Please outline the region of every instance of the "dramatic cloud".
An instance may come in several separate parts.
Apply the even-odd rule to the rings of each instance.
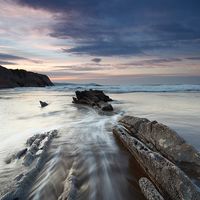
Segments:
[[[96,41],[90,44],[85,45],[82,45],[80,44],[79,46],[71,48],[72,49],[63,49],[63,51],[67,53],[71,53],[80,54],[78,55],[86,54],[94,56],[111,56],[130,55],[136,55],[143,54],[143,52],[134,44],[129,43],[129,45],[127,44],[120,44],[120,42],[116,41],[108,42],[100,41]]]
[[[13,68],[17,65],[28,70],[37,71],[48,74],[55,79],[58,77],[63,80],[80,79],[102,79],[110,76],[119,78],[123,76],[130,75],[130,80],[138,74],[152,76],[153,74],[160,75],[172,74],[177,75],[200,75],[199,61],[200,49],[200,1],[198,0],[128,0],[38,0],[0,0],[1,7],[0,18],[0,64]]]
[[[100,63],[102,59],[100,58],[94,58],[90,61],[92,61],[96,63]]]
[[[184,60],[180,58],[160,58],[158,59],[150,59],[146,60],[146,59],[139,61],[130,62],[126,63],[123,63],[115,65],[116,68],[120,68],[125,69],[132,68],[133,66],[139,68],[148,68],[146,69],[152,68],[168,67],[169,69],[170,65],[168,64],[172,63],[176,63],[176,64],[181,62]]]
[[[50,36],[57,38],[69,40],[73,40],[76,44],[71,48],[64,48],[64,52],[79,54],[86,54],[99,56],[140,55],[145,54],[150,51],[158,48],[164,51],[168,48],[178,51],[184,46],[185,48],[185,41],[200,40],[200,28],[199,24],[200,18],[200,1],[196,0],[189,1],[187,0],[170,0],[166,1],[156,0],[149,2],[149,0],[109,0],[111,1],[103,0],[75,0],[57,0],[59,1],[49,0],[32,1],[28,0],[17,0],[18,3],[37,9],[42,9],[47,10],[53,13],[59,13],[56,18],[57,23],[52,26],[52,30]],[[200,42],[198,41],[192,46],[197,46],[200,50]],[[191,46],[189,43],[188,47],[191,51]]]

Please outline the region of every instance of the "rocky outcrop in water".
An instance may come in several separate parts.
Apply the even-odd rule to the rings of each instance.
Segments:
[[[6,165],[7,164],[10,164],[13,160],[18,159],[19,159],[26,154],[27,150],[27,148],[25,148],[21,150],[15,154],[12,155],[7,157],[5,160]]]
[[[84,91],[77,91],[75,92],[76,96],[77,97],[73,97],[73,103],[77,104],[81,104],[88,105],[98,110],[105,111],[113,111],[113,109],[112,105],[107,102],[112,101],[112,99],[108,96],[103,93],[103,91],[97,90],[86,90]]]
[[[160,153],[164,156],[171,161],[176,164],[186,172],[191,173],[195,176],[200,176],[200,153],[192,146],[186,143],[184,139],[180,137],[177,133],[165,125],[161,124],[156,121],[152,121],[152,122],[147,119],[130,116],[126,116],[119,120],[119,123],[127,129],[131,135],[137,138],[147,145],[151,149]]]
[[[42,108],[48,106],[48,103],[42,101],[38,101],[40,102],[40,105]]]
[[[4,67],[0,66],[0,89],[5,88],[24,87],[38,87],[53,86],[53,84],[48,77],[48,76],[36,73],[35,73],[20,69],[8,69]]]
[[[15,179],[15,185],[13,189],[4,195],[1,199],[2,200],[26,199],[26,193],[34,180],[44,165],[46,161],[47,151],[51,142],[53,138],[57,137],[58,133],[58,131],[57,130],[53,130],[42,134],[37,134],[29,138],[26,143],[27,149],[25,152],[23,149],[23,155],[19,158],[23,157],[23,165],[27,166],[27,171],[28,172],[19,174]],[[17,153],[22,152],[21,150]]]
[[[184,141],[176,132],[172,130],[168,127],[155,121],[152,122],[147,119],[128,116],[126,116],[119,120],[119,125],[117,125],[113,128],[113,132],[120,140],[129,150],[137,160],[141,166],[146,172],[153,182],[157,187],[162,196],[166,199],[179,200],[196,200],[200,199],[200,194],[199,189],[191,180],[192,175],[188,172],[193,169],[193,174],[199,175],[199,152],[191,146]]]

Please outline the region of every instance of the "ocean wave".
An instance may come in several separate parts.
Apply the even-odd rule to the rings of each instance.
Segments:
[[[56,86],[52,89],[63,91],[64,90],[70,91],[90,89],[94,89],[103,90],[104,92],[113,93],[124,93],[143,92],[200,92],[200,85],[192,85],[188,84],[178,85],[109,85],[81,84],[69,84],[68,82],[68,84],[60,86]]]

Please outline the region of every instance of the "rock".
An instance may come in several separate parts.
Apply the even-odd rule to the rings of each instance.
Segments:
[[[164,200],[164,199],[158,191],[150,180],[145,177],[143,177],[139,179],[139,185],[141,189],[141,190],[146,198],[148,199],[146,200]]]
[[[13,160],[18,159],[19,159],[24,156],[23,161],[23,165],[27,166],[31,165],[34,160],[38,157],[38,154],[39,150],[43,150],[45,148],[44,145],[44,140],[47,139],[47,141],[52,139],[53,138],[57,136],[57,130],[54,130],[49,132],[41,134],[36,134],[27,139],[26,143],[27,147],[28,148],[25,148],[16,153],[9,156],[5,159],[5,163],[8,164],[10,164]]]
[[[21,180],[24,175],[22,172],[21,174],[20,174],[14,178],[14,180],[19,181]]]
[[[113,109],[112,105],[107,102],[112,101],[112,99],[108,96],[103,93],[103,91],[97,90],[86,90],[84,91],[76,91],[76,97],[73,97],[73,103],[78,104],[83,104],[88,105],[98,110],[105,111],[113,111]]]
[[[151,122],[147,119],[129,116],[125,116],[118,122],[125,127],[129,133],[131,135],[137,138],[147,145],[151,149],[160,153],[171,161],[179,166],[183,170],[187,173],[196,176],[200,176],[200,153],[193,147],[185,142],[186,141],[182,138],[174,131],[168,127],[156,121]]]
[[[38,87],[53,86],[53,84],[48,77],[48,76],[40,74],[27,71],[21,69],[17,69],[13,70],[14,69],[8,69],[4,67],[0,66],[0,89],[5,88],[24,87]]]
[[[34,160],[35,160],[36,156],[29,151],[28,151],[24,158],[23,164],[26,166],[27,166],[31,165]]]
[[[35,154],[36,154],[39,149],[39,144],[37,144],[34,142],[29,149],[29,152],[34,155]],[[36,139],[36,141],[37,141],[37,140]]]
[[[48,106],[48,103],[41,101],[39,101],[42,108]]]
[[[5,159],[5,163],[7,164],[10,164],[11,163],[13,159],[15,159],[13,155],[9,156]]]
[[[136,138],[130,135],[123,127],[118,125],[113,128],[113,132],[117,138],[119,138],[121,142],[125,145],[137,160],[142,168],[145,170],[148,175],[154,182],[161,192],[169,198],[175,200],[200,200],[200,192],[198,188],[182,170],[159,153],[151,150],[144,144]]]
[[[5,159],[5,163],[8,164],[10,164],[13,160],[18,159],[19,159],[26,154],[27,150],[27,148],[25,148],[21,150],[20,151],[9,156]]]
[[[72,200],[76,199],[77,191],[78,190],[77,177],[75,176],[73,168],[71,168],[67,177],[65,181],[64,182],[64,186],[62,194],[59,196],[58,200]]]
[[[40,134],[36,134],[27,139],[26,144],[27,146],[31,146],[34,141],[38,138]]]
[[[32,139],[27,140],[28,145],[29,145],[29,141],[35,140],[39,138],[43,140],[44,140],[44,134],[46,139],[43,143],[43,147],[40,154],[37,156],[37,160],[31,167],[27,167],[27,172],[23,174],[21,174],[17,177],[14,180],[18,182],[14,185],[14,187],[10,189],[7,193],[2,196],[1,200],[5,200],[24,199],[28,199],[27,194],[30,189],[31,186],[34,181],[39,173],[42,169],[46,162],[47,154],[48,149],[51,142],[54,137],[57,137],[58,131],[56,130],[55,130],[42,134],[38,134],[34,136],[31,137]],[[26,160],[32,162],[33,162],[31,154],[30,157]],[[29,154],[31,153],[28,151],[25,157]]]
[[[142,123],[146,123],[150,121],[149,120],[145,118],[141,118],[130,116],[126,116],[122,117],[119,121],[119,123],[123,125],[123,126],[127,128],[127,131],[131,134],[129,135],[134,135],[138,133],[139,128]]]
[[[113,108],[111,104],[104,103],[100,103],[99,105],[102,111],[113,111]]]
[[[26,167],[27,166],[31,165],[34,160],[39,156],[38,154],[39,150],[45,151],[43,150],[46,148],[47,148],[49,140],[50,142],[51,140],[51,139],[56,137],[58,133],[57,129],[52,131],[41,134],[36,134],[32,136],[28,139],[27,138],[26,145],[29,147],[23,161],[23,163]]]
[[[42,134],[36,134],[27,139],[26,144],[27,146],[31,146],[35,141],[37,139],[43,140],[47,135],[48,134],[44,133]]]
[[[16,158],[19,159],[26,154],[27,150],[27,148],[25,148],[23,149],[16,154]]]
[[[37,156],[38,155],[36,155],[39,150],[40,145],[44,139],[48,136],[48,133],[44,133],[46,134],[37,134],[29,138],[26,143],[29,147],[30,146],[24,158],[23,163],[26,167],[27,166],[31,165],[33,161],[34,161]]]

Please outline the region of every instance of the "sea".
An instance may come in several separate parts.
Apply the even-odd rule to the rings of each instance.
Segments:
[[[51,200],[61,199],[80,200],[141,200],[145,199],[138,185],[138,179],[145,174],[136,161],[114,136],[112,132],[112,128],[120,117],[127,115],[147,118],[151,120],[155,120],[169,126],[174,130],[190,144],[200,151],[200,85],[109,85],[87,84],[73,84],[67,83],[51,87],[39,88],[17,88],[0,90],[0,198],[14,191],[16,187],[21,188],[20,184],[16,185],[16,178],[21,174],[28,176],[28,172],[35,166],[23,166],[23,159],[15,159],[10,163],[6,163],[7,158],[25,148],[27,139],[35,134],[39,134],[56,129],[59,135],[51,141],[42,169],[38,171],[37,175],[29,178],[29,183],[22,195],[18,199]],[[74,105],[71,100],[77,90],[84,90],[86,89],[95,89],[102,90],[114,100],[112,104],[115,111],[113,115],[101,115],[91,108],[86,106]],[[40,100],[49,103],[47,107],[41,108],[39,102]]]

